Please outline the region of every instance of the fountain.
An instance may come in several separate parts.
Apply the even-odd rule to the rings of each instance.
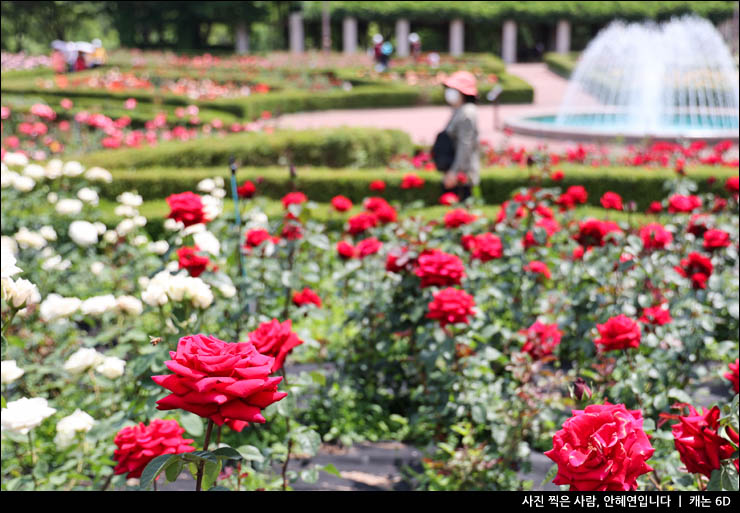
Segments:
[[[738,141],[739,94],[738,89],[738,72],[733,58],[718,31],[709,21],[695,16],[684,16],[659,25],[652,22],[626,24],[617,20],[600,32],[582,54],[570,81],[561,105],[558,111],[511,121],[506,124],[513,132],[563,139],[613,140],[619,138],[631,142],[649,138],[665,140],[697,139],[711,141],[728,139]]]

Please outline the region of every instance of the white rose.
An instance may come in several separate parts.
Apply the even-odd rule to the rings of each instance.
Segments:
[[[172,276],[167,283],[167,293],[170,299],[177,302],[182,301],[186,292],[188,285],[188,279],[184,276],[180,275],[178,276]]]
[[[120,222],[116,228],[116,231],[120,237],[125,237],[136,228],[136,226],[133,221],[134,220],[129,219],[125,219]]]
[[[62,171],[65,176],[71,177],[75,177],[80,175],[84,170],[83,166],[79,162],[75,161],[69,161],[64,164]]]
[[[206,226],[202,223],[197,223],[199,224],[194,224],[185,228],[182,232],[182,236],[185,237],[189,235],[192,235],[203,232],[207,230]]]
[[[101,262],[93,262],[90,266],[90,271],[91,271],[93,275],[97,276],[101,274],[105,267],[105,266],[106,265]]]
[[[117,201],[122,204],[126,206],[133,207],[138,207],[142,205],[143,201],[142,196],[132,192],[124,192],[117,197]]]
[[[55,192],[49,192],[47,195],[47,201],[52,204],[55,204],[58,200],[58,194]]]
[[[28,164],[24,169],[22,173],[24,176],[29,177],[35,180],[37,180],[45,178],[45,169],[41,166],[37,164]]]
[[[225,197],[226,193],[225,189],[219,188],[215,188],[211,193],[212,196],[216,198],[221,199]]]
[[[32,190],[35,186],[35,181],[31,177],[23,176],[19,176],[14,179],[13,183],[13,187],[17,190],[21,192],[28,192]]]
[[[14,255],[8,246],[4,243],[2,246],[0,254],[0,271],[1,273],[0,278],[4,279],[9,278],[23,271],[22,269],[16,266],[17,261]]]
[[[115,298],[112,294],[107,294],[109,295],[95,296],[87,299],[83,301],[80,308],[83,314],[95,316],[100,315],[117,308],[117,302]]]
[[[20,247],[25,249],[28,248],[40,249],[47,245],[47,241],[39,233],[30,231],[27,228],[23,227],[13,236],[20,246]]]
[[[235,296],[237,291],[235,287],[231,284],[226,283],[221,285],[218,288],[222,295],[226,298],[231,298]]]
[[[165,287],[158,283],[154,283],[150,282],[142,294],[142,298],[143,302],[153,307],[155,307],[166,304],[168,301],[168,295]]]
[[[203,192],[210,193],[216,186],[216,185],[213,179],[207,178],[202,180],[198,183],[197,188],[198,190]]]
[[[86,172],[84,176],[87,180],[94,181],[101,181],[107,183],[111,183],[113,180],[112,174],[108,171],[102,168],[98,167],[93,167]]]
[[[2,188],[12,187],[16,179],[21,176],[14,171],[7,170],[7,168],[5,168],[0,175],[0,184]]]
[[[204,231],[194,234],[193,238],[195,245],[197,245],[200,250],[211,254],[215,256],[218,256],[220,252],[220,242],[210,231]]]
[[[1,417],[1,427],[4,432],[5,429],[25,435],[32,429],[40,425],[43,420],[56,413],[56,409],[49,407],[46,399],[42,398],[21,398],[21,399],[7,403],[7,408],[2,408]]]
[[[48,162],[45,170],[45,174],[46,178],[50,179],[54,179],[58,178],[62,175],[63,163],[60,159],[53,159]]]
[[[57,239],[57,234],[53,227],[51,226],[43,226],[39,231],[39,232],[43,238],[44,237],[47,241],[56,241]]]
[[[134,224],[138,227],[142,227],[147,225],[147,221],[146,217],[140,215],[136,215],[133,219]]]
[[[104,233],[103,238],[106,242],[110,243],[114,243],[118,241],[119,237],[117,232],[113,230],[109,230]]]
[[[132,244],[135,246],[141,246],[147,243],[149,238],[145,235],[138,235],[132,240]]]
[[[199,278],[188,277],[186,284],[186,293],[191,299],[193,306],[204,309],[211,305],[214,298],[209,285],[208,285]]]
[[[66,298],[56,294],[52,293],[44,299],[39,308],[41,319],[48,322],[67,317],[75,313],[79,308],[81,304],[81,300],[77,298]]]
[[[34,304],[40,302],[40,295],[36,286],[28,280],[22,278],[15,281],[9,278],[2,280],[2,290],[3,296],[8,303],[13,305],[16,310],[26,305]]]
[[[98,232],[96,226],[87,221],[77,220],[70,224],[68,232],[69,237],[78,245],[82,247],[85,247],[97,244],[98,240]]]
[[[267,215],[262,212],[258,210],[253,210],[249,216],[249,221],[247,224],[248,229],[259,228],[268,228],[268,219]]]
[[[4,261],[6,254],[16,257],[19,250],[18,245],[14,239],[10,237],[2,235],[4,236],[0,236],[0,246],[2,249],[2,258]]]
[[[129,295],[125,295],[117,298],[117,305],[119,309],[126,314],[137,315],[141,314],[143,310],[143,306],[141,301],[135,297]]]
[[[114,210],[114,215],[121,217],[135,217],[138,213],[137,209],[128,205],[118,205]]]
[[[97,205],[99,201],[98,193],[94,190],[88,187],[84,187],[78,191],[77,197],[82,201],[93,205]]]
[[[168,241],[160,240],[155,242],[151,242],[148,246],[149,251],[156,254],[161,255],[165,254],[168,251],[169,247]]]
[[[58,201],[55,208],[57,213],[64,215],[72,215],[80,213],[83,207],[82,201],[75,199],[66,198]]]
[[[28,158],[23,154],[21,153],[7,152],[3,161],[6,165],[11,166],[26,166],[29,162]]]
[[[23,375],[25,371],[18,367],[15,360],[8,360],[0,362],[0,370],[1,380],[2,384],[7,384],[11,383],[19,378]]]
[[[206,196],[202,196],[203,210],[205,217],[210,221],[215,220],[220,214],[222,210],[222,204],[221,200],[215,197],[208,195],[204,195]]]
[[[96,371],[109,379],[114,379],[118,378],[124,374],[126,361],[116,357],[105,357],[104,361],[96,367]]]
[[[140,276],[137,281],[140,288],[145,289],[148,285],[150,282],[149,278],[146,276]]]
[[[179,231],[183,229],[185,227],[183,223],[174,219],[169,218],[165,220],[164,224],[164,228],[169,231]]]
[[[103,223],[98,221],[98,222],[93,223],[97,231],[98,235],[103,235],[107,230],[107,226]]]
[[[78,433],[86,433],[91,430],[95,423],[93,417],[77,408],[74,413],[68,416],[63,418],[57,423],[56,428],[57,434],[55,438],[55,442],[62,449],[71,445],[74,441]]]
[[[103,363],[105,357],[94,349],[92,348],[80,348],[80,349],[70,356],[70,357],[65,363],[63,367],[65,370],[73,374],[81,374],[91,367],[95,367]]]

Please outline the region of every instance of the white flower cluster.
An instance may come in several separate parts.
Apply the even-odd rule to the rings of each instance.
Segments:
[[[88,414],[77,408],[73,414],[63,418],[57,423],[56,428],[57,434],[54,440],[58,447],[63,449],[72,445],[78,433],[86,433],[92,429],[96,421]]]
[[[143,202],[142,196],[132,192],[124,192],[117,197],[118,202],[122,204],[117,206],[114,212],[117,216],[131,218],[139,216],[138,208]]]
[[[40,425],[43,420],[56,413],[56,409],[49,407],[46,399],[42,398],[22,398],[15,401],[11,401],[7,403],[7,408],[2,408],[1,415],[0,429],[3,431],[7,430],[25,435],[32,429]]]
[[[48,322],[69,317],[79,311],[84,315],[99,316],[107,312],[121,312],[125,314],[138,315],[143,311],[143,305],[138,298],[127,295],[116,298],[111,294],[91,297],[83,301],[74,297],[65,297],[52,293],[40,304],[40,311],[41,319]]]
[[[118,357],[106,356],[100,353],[93,348],[81,348],[71,355],[65,363],[63,368],[72,374],[81,374],[85,372],[89,369],[93,368],[99,373],[110,379],[115,379],[123,375],[126,362]]]
[[[164,305],[169,301],[180,302],[184,300],[190,300],[194,307],[204,309],[210,306],[214,298],[209,285],[199,278],[195,278],[184,275],[172,275],[169,271],[165,270],[158,273],[149,281],[142,295],[142,300],[149,305],[154,307]]]
[[[41,297],[36,285],[25,279],[21,278],[15,280],[11,278],[23,270],[16,265],[17,262],[15,256],[5,243],[0,254],[0,259],[2,263],[0,285],[2,296],[6,303],[16,309],[20,309],[32,304],[36,304],[41,301]]]
[[[13,236],[15,240],[22,249],[32,248],[35,249],[40,249],[47,245],[47,241],[40,232],[37,232],[29,230],[25,227],[21,227],[19,231]]]
[[[7,384],[11,383],[21,377],[25,372],[24,370],[18,367],[15,360],[8,360],[0,362],[0,380],[3,384]]]
[[[214,234],[208,231],[205,224],[199,223],[183,229],[181,235],[185,237],[192,235],[194,243],[199,249],[201,251],[209,253],[214,256],[218,256],[220,253],[220,243]],[[182,244],[182,238],[178,238],[178,244]]]

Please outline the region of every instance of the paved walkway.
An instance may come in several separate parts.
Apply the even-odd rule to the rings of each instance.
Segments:
[[[278,121],[278,126],[283,128],[308,129],[324,127],[357,126],[398,129],[408,132],[416,143],[431,145],[436,135],[446,124],[451,114],[450,106],[425,106],[421,107],[335,110],[316,112],[310,112],[284,115]],[[544,63],[528,63],[508,65],[507,72],[522,78],[534,87],[534,104],[502,105],[498,107],[498,126],[502,127],[504,122],[510,118],[516,118],[545,110],[553,110],[559,105],[567,86],[567,80],[549,71]],[[493,107],[485,99],[479,107],[479,131],[481,139],[490,141],[497,146],[505,140],[505,134],[493,126],[494,116]],[[532,137],[513,135],[509,139],[513,144],[533,147],[545,141]],[[572,144],[558,141],[549,141],[548,146],[555,150]]]

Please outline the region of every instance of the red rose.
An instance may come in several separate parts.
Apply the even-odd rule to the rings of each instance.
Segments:
[[[552,219],[554,218],[554,214],[552,210],[546,206],[541,204],[540,204],[535,207],[534,212],[544,218],[548,219]]]
[[[424,185],[424,180],[415,174],[409,173],[404,176],[402,180],[401,187],[402,189],[419,188]]]
[[[687,232],[691,233],[697,238],[703,237],[704,233],[711,228],[710,227],[711,219],[709,215],[705,214],[695,214],[690,217],[688,228],[687,226]]]
[[[694,195],[686,196],[675,194],[669,198],[668,213],[687,213],[701,207],[702,203],[701,199]]]
[[[197,247],[183,247],[178,249],[177,253],[180,269],[187,269],[191,277],[199,277],[206,269],[210,262],[209,257],[197,255],[199,248]]]
[[[377,239],[372,237],[363,240],[358,243],[356,247],[357,252],[360,258],[363,258],[370,255],[377,253],[382,247],[382,243]]]
[[[574,202],[579,204],[583,204],[587,201],[588,197],[587,192],[583,186],[578,185],[574,185],[569,187],[566,192],[573,200]]]
[[[148,426],[141,422],[136,426],[125,427],[118,432],[113,440],[117,447],[114,453],[113,459],[118,462],[114,470],[115,475],[127,473],[127,478],[140,478],[145,467],[156,457],[167,454],[181,454],[195,451],[195,447],[191,446],[193,439],[183,439],[182,435],[185,431],[176,420],[167,420],[155,419]]]
[[[574,239],[585,248],[589,248],[595,246],[603,247],[606,243],[605,238],[607,234],[614,232],[621,233],[622,231],[616,223],[609,221],[602,221],[594,219],[590,219],[579,224],[579,233],[574,236]]]
[[[384,198],[380,197],[369,197],[364,200],[363,205],[366,210],[375,213],[385,207],[390,206],[388,202]]]
[[[331,203],[335,210],[339,212],[344,212],[350,210],[353,206],[352,201],[344,196],[340,195],[334,197],[331,201]]]
[[[480,260],[484,262],[503,257],[503,248],[500,238],[493,234],[489,233],[485,233],[477,236],[467,235],[463,237],[462,243],[466,250],[472,252],[472,258]]]
[[[663,208],[661,203],[657,201],[653,201],[649,206],[647,212],[650,213],[656,214],[662,212]]]
[[[249,340],[261,354],[275,358],[274,362],[271,369],[271,373],[275,373],[281,368],[288,353],[294,348],[304,343],[292,330],[292,324],[291,319],[281,323],[276,319],[271,320],[273,321],[263,323],[254,331],[249,333]]]
[[[523,266],[523,270],[529,272],[542,275],[549,279],[551,277],[551,273],[548,267],[544,262],[538,261],[532,261],[527,265]]]
[[[654,470],[646,463],[655,452],[643,430],[643,418],[640,410],[627,410],[623,404],[613,405],[607,402],[603,405],[589,405],[583,410],[573,410],[573,416],[564,422],[563,427],[553,436],[553,449],[543,453],[558,465],[558,472],[553,483],[559,485],[570,485],[570,491],[633,491],[637,489],[637,477]]]
[[[436,250],[426,250],[419,256],[415,273],[421,280],[421,287],[423,288],[434,285],[443,286],[458,285],[465,276],[465,269],[462,261],[459,257]]]
[[[663,249],[672,242],[673,238],[671,233],[664,228],[660,223],[651,223],[646,225],[640,229],[639,234],[642,239],[644,247],[647,250]]]
[[[385,223],[396,222],[397,218],[397,213],[395,209],[390,205],[386,204],[379,208],[374,212],[380,222]]]
[[[209,221],[206,217],[202,200],[200,196],[192,192],[188,191],[180,194],[175,194],[168,196],[166,200],[170,208],[170,212],[167,217],[183,223],[186,227],[201,223],[206,223]]]
[[[246,180],[243,185],[237,188],[237,193],[240,198],[250,198],[254,195],[256,191],[256,187],[250,180]]]
[[[246,235],[245,246],[249,248],[253,248],[257,247],[267,240],[271,238],[270,233],[263,229],[254,229],[249,231]]]
[[[451,192],[447,192],[442,195],[439,199],[439,203],[443,205],[448,206],[455,204],[459,202],[459,197],[455,194]]]
[[[505,220],[507,216],[507,208],[510,202],[507,199],[501,206],[498,213],[497,218],[495,222],[497,224]],[[526,216],[527,212],[523,205],[519,205],[515,213],[515,218],[522,218]]]
[[[300,240],[303,236],[301,225],[296,223],[291,223],[289,222],[284,225],[280,236],[287,240]]]
[[[380,180],[375,180],[370,183],[369,187],[371,191],[384,191],[386,187],[386,185],[384,181]]]
[[[442,327],[451,324],[463,323],[468,325],[469,321],[468,317],[474,315],[473,307],[475,306],[474,297],[461,290],[449,287],[438,292],[433,295],[433,301],[429,303],[429,311],[425,317],[438,320]]]
[[[472,223],[477,217],[463,209],[456,209],[446,213],[444,217],[444,221],[447,228],[455,228],[464,225]]]
[[[712,212],[720,212],[726,208],[727,206],[727,200],[723,199],[725,198],[715,197],[715,201],[713,206],[712,208]]]
[[[251,342],[228,343],[211,336],[199,335],[188,335],[179,340],[177,351],[170,351],[171,360],[164,363],[175,374],[152,376],[154,381],[173,393],[156,402],[158,410],[182,409],[210,419],[218,425],[226,423],[234,430],[240,431],[250,422],[265,423],[260,410],[285,397],[286,393],[276,390],[283,377],[268,377],[274,362],[274,358],[260,354]]]
[[[403,247],[393,249],[388,253],[386,261],[386,270],[390,272],[399,273],[404,269],[409,270],[413,266],[414,262],[407,256],[408,248]]]
[[[321,308],[322,302],[320,298],[314,291],[309,288],[305,288],[300,292],[294,292],[292,297],[293,303],[297,306],[301,306],[309,304],[314,304],[316,307]]]
[[[605,351],[618,350],[630,348],[638,348],[640,343],[641,336],[641,332],[639,324],[625,315],[621,314],[611,318],[604,324],[596,324],[601,338],[594,340],[595,346],[603,346]]]
[[[672,322],[672,318],[668,309],[664,308],[660,305],[649,307],[650,308],[644,308],[642,316],[638,320],[645,324],[664,325]]]
[[[282,198],[282,202],[285,208],[287,209],[289,205],[294,204],[301,204],[307,202],[308,200],[307,196],[301,192],[292,192],[287,194]]]
[[[740,391],[739,370],[740,366],[739,363],[739,359],[736,359],[734,363],[727,364],[731,372],[726,373],[723,375],[726,379],[730,380],[733,386],[735,392],[737,395]]]
[[[356,235],[365,231],[378,225],[378,218],[375,214],[368,212],[362,212],[348,219],[348,232],[353,235]]]
[[[711,251],[727,247],[731,245],[730,236],[727,232],[717,229],[706,230],[704,234],[704,239],[703,246],[705,250]]]
[[[356,253],[356,249],[349,243],[345,241],[339,241],[336,246],[337,252],[341,258],[347,260],[355,257]]]
[[[680,275],[691,279],[693,288],[698,289],[706,289],[706,282],[713,271],[713,265],[711,259],[696,252],[691,252],[687,258],[681,260],[680,265],[674,268]]]
[[[740,191],[740,177],[736,176],[732,176],[727,179],[725,183],[725,188],[730,194],[734,195],[738,195]]]
[[[602,196],[600,200],[601,205],[606,209],[623,210],[622,198],[616,193],[609,191]]]
[[[550,178],[554,181],[559,181],[563,180],[564,176],[564,174],[562,170],[556,170],[551,173]]]
[[[552,354],[555,347],[560,344],[562,334],[559,330],[557,324],[544,324],[537,321],[528,328],[519,332],[527,336],[527,340],[522,348],[522,352],[527,352],[535,361],[545,356]]]
[[[672,425],[672,430],[675,446],[679,453],[681,461],[690,473],[700,473],[710,478],[713,470],[721,468],[721,460],[728,458],[735,452],[732,445],[725,439],[719,435],[719,425],[720,409],[716,406],[704,413],[699,412],[692,406],[688,404],[689,416],[679,416],[679,424]]]

